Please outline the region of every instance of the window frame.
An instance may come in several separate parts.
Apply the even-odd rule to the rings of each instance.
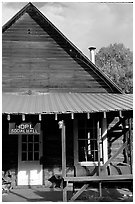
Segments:
[[[84,126],[83,126],[80,128],[79,119],[78,120],[78,130],[77,141],[78,149],[77,147],[78,151],[78,163],[82,166],[91,166],[95,165],[96,167],[98,164],[98,155],[97,157],[97,158],[94,159],[94,161],[87,160],[86,162],[86,160],[82,161],[81,162],[79,156],[80,152],[79,145],[79,141],[82,141],[80,140],[84,141],[84,140],[88,141],[89,139],[89,137],[87,140],[86,136],[89,133],[88,130],[92,130],[91,131],[93,135],[92,139],[90,139],[92,142],[92,140],[96,140],[97,142],[97,131],[96,126],[97,120],[95,118],[92,118],[88,119],[84,119]],[[100,139],[102,142],[100,145],[101,150],[101,154],[102,162],[101,160],[100,165],[103,165],[103,143],[101,136]],[[84,129],[85,138],[84,139],[79,138],[79,129],[83,129]],[[94,150],[91,151],[96,151],[97,151],[97,155],[98,153],[98,148],[95,150],[95,147]],[[101,132],[101,126],[100,128],[100,134]]]
[[[27,135],[22,135],[21,146],[21,162],[32,162],[39,161],[40,155],[40,140],[39,135],[31,134],[25,134]],[[39,147],[38,150],[35,151],[34,148],[35,143],[36,145],[37,143]],[[28,145],[31,144],[32,144],[32,151],[29,151]],[[31,152],[32,154],[32,159],[29,159],[29,155],[27,155]],[[23,150],[23,144],[26,144],[26,150]],[[23,159],[23,153],[26,153],[26,159]],[[38,159],[35,159],[35,153],[38,153]],[[34,138],[36,136],[38,136],[38,141],[35,141]],[[23,141],[23,136],[27,137],[26,138],[26,141]],[[29,137],[33,137],[32,141],[31,141],[27,140],[30,138]]]

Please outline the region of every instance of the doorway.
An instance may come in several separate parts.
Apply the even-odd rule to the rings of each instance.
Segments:
[[[42,185],[43,183],[43,169],[41,164],[40,163],[40,159],[42,155],[42,135],[40,134],[28,134],[26,135],[19,135],[18,146],[18,185]]]

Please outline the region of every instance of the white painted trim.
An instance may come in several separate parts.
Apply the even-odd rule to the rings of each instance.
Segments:
[[[21,161],[21,150],[22,152],[21,148],[22,144],[21,146],[22,135],[18,135],[18,165],[17,178],[17,185],[19,185],[18,182],[18,177],[19,169],[19,165]]]
[[[42,119],[42,117],[40,113],[39,115],[39,121],[43,120]]]
[[[90,119],[90,113],[87,113],[87,119]]]
[[[39,138],[40,152],[40,157],[39,155],[40,159],[43,155],[43,131],[41,129],[41,123],[40,126],[40,134]],[[42,186],[44,184],[44,180],[43,169],[43,164],[40,164],[42,173]]]
[[[58,120],[58,116],[56,112],[55,115],[55,120]]]
[[[107,119],[103,117],[101,123],[101,134],[103,141],[103,149],[102,147],[103,151],[103,160],[105,164],[108,160],[108,147],[107,132]]]
[[[10,121],[10,114],[7,115],[7,120]]]
[[[86,161],[88,162],[84,161],[83,162],[79,162],[80,165],[83,166],[98,166],[98,161],[96,162],[88,161],[90,162]],[[103,164],[103,162],[100,162],[101,167]]]
[[[21,160],[22,144],[22,135],[18,135],[18,170],[17,181],[17,185],[21,185],[19,183],[18,175],[19,177],[19,172],[24,165],[26,164],[26,165],[30,164],[30,166],[34,164],[34,162],[35,162],[35,165],[39,165],[41,168],[40,167],[41,175],[40,179],[41,183],[38,185],[43,185],[43,178],[44,180],[43,175],[43,165],[39,163],[41,161],[22,161]],[[40,132],[39,139],[39,158],[40,160],[41,156],[43,156],[43,134],[42,130],[40,130],[41,134]]]
[[[22,114],[22,121],[25,121],[25,114]]]
[[[73,121],[74,117],[74,113],[71,113],[71,118]]]
[[[106,118],[106,112],[104,112],[104,118]]]

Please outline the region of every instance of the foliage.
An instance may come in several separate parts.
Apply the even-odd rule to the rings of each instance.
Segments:
[[[96,55],[95,57],[96,63],[97,66],[101,68],[104,73],[111,79],[126,93],[132,93],[133,91],[133,52],[130,51],[130,49],[125,48],[123,44],[118,44],[114,43],[116,44],[111,44],[107,47],[102,47]]]

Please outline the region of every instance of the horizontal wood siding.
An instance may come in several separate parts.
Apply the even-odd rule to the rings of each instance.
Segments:
[[[28,13],[26,13],[18,19],[15,23],[4,32],[2,38],[3,42],[2,44],[3,48],[2,53],[2,61],[3,65],[2,70],[2,79],[3,91],[7,92],[26,91],[30,90],[41,91],[45,92],[48,91],[53,92],[57,91],[62,92],[68,91],[75,92],[99,92],[103,93],[107,92],[111,92],[111,88],[107,87],[106,83],[99,78],[88,66],[83,64],[70,56],[67,50],[66,46],[58,36],[53,31],[53,29],[51,33],[50,27],[44,24],[44,29],[33,20]]]

